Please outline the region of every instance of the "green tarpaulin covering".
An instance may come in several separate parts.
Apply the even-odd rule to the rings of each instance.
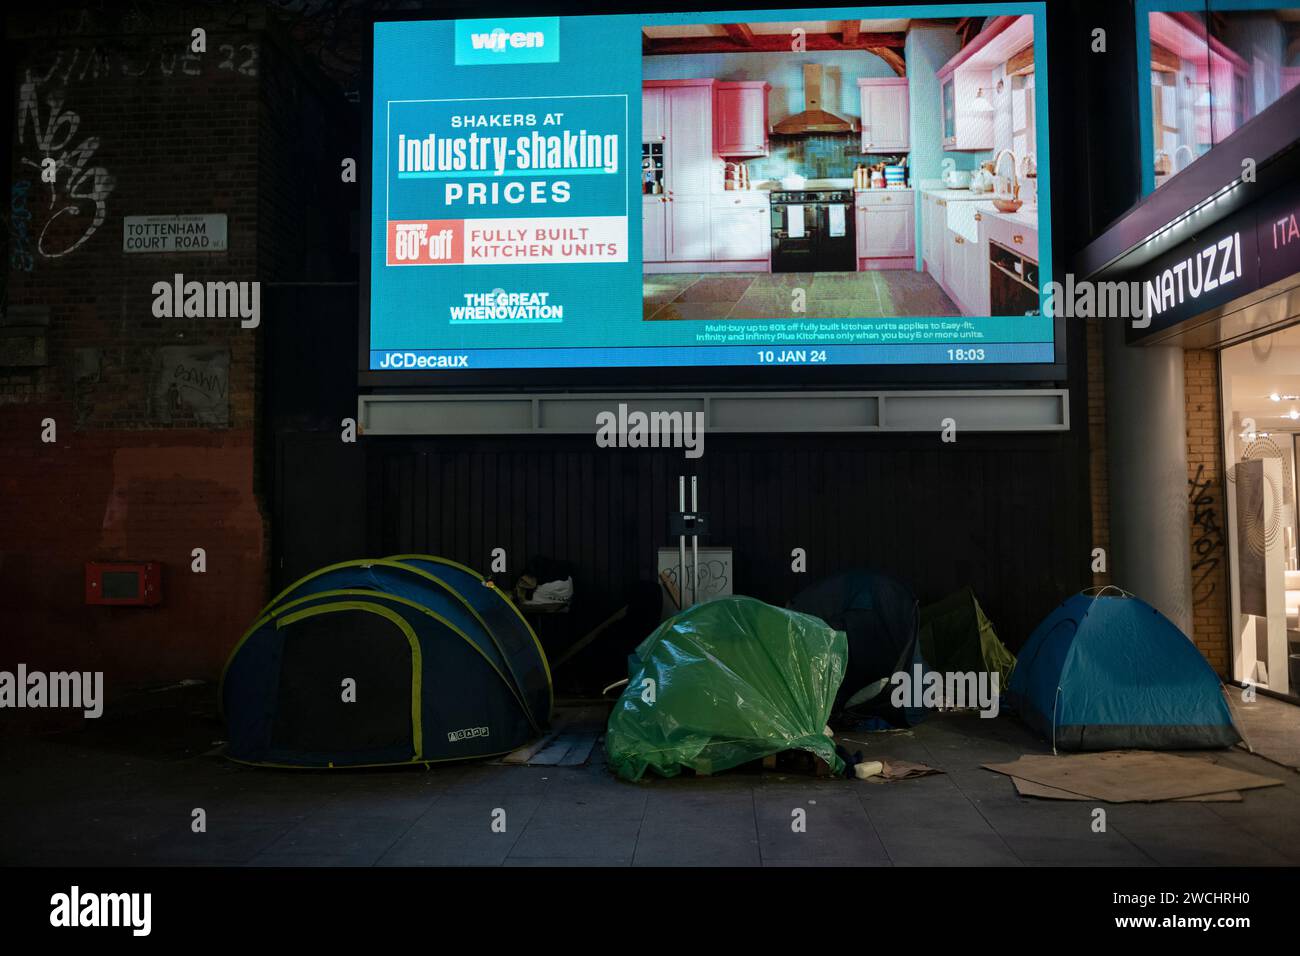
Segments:
[[[971,588],[967,587],[921,609],[920,641],[922,655],[929,668],[945,673],[968,672],[998,672],[1001,690],[1007,689],[1016,658],[999,640],[990,622],[983,612]]]
[[[789,749],[805,749],[824,759],[837,774],[844,768],[824,730],[848,659],[846,636],[815,617],[781,609],[748,597],[727,597],[697,605],[669,619],[639,645],[629,660],[629,682],[609,719],[606,746],[611,766],[623,779],[638,780],[649,767],[664,776],[675,776],[687,767],[698,773],[713,773]]]

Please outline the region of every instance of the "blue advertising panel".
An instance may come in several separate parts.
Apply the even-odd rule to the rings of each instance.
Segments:
[[[1045,16],[1042,3],[609,16],[381,22],[374,27],[368,313],[363,368],[377,372],[430,370],[1051,364],[1055,357],[1053,321],[1042,315],[1041,294],[1051,275]],[[985,17],[982,32],[964,35],[952,26],[956,15]]]

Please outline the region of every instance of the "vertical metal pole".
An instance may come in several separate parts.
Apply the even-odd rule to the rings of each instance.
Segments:
[[[685,586],[686,576],[686,537],[684,533],[679,534],[679,572],[678,581],[679,599],[682,611],[686,609],[686,590]],[[686,479],[684,475],[679,477],[679,511],[684,513],[686,509]]]
[[[698,603],[698,535],[694,533],[691,537],[692,551],[692,604]],[[697,476],[691,475],[691,508],[692,514],[698,517],[698,495]]]

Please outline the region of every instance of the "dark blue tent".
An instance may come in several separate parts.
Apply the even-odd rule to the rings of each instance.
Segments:
[[[222,678],[220,697],[229,729],[229,757],[243,762],[285,766],[333,767],[445,761],[507,753],[534,737],[548,724],[552,690],[544,654],[531,630],[501,593],[466,568],[423,555],[420,559],[354,561],[323,568],[294,583],[269,603],[233,650]],[[344,681],[350,681],[354,692],[345,694]]]
[[[445,558],[429,555],[412,554],[392,556],[381,563],[398,562],[436,580],[453,592],[498,641],[513,674],[539,723],[544,726],[553,706],[553,688],[547,658],[536,635],[516,605],[490,582],[471,569]]]
[[[1107,594],[1089,590],[1067,599],[1039,625],[1021,650],[1008,692],[1008,700],[1025,721],[1058,749],[1074,751],[1121,749],[1188,749],[1233,746],[1239,739],[1217,675],[1189,639],[1163,615],[1136,597],[1112,588]]]
[[[836,697],[832,715],[847,713],[856,717],[877,717],[894,726],[912,726],[925,716],[921,707],[894,708],[891,698],[894,687],[888,681],[898,671],[912,675],[917,664],[924,669],[918,639],[918,601],[908,588],[884,574],[866,570],[852,570],[833,575],[809,586],[790,602],[793,610],[819,617],[832,627],[845,632],[848,640],[848,658],[845,675]]]

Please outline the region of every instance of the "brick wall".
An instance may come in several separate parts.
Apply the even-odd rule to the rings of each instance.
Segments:
[[[39,416],[47,413],[58,419],[67,406],[28,406],[23,413],[10,408],[0,418],[0,482],[5,503],[0,509],[0,600],[5,608],[4,663],[25,662],[34,669],[104,670],[110,694],[134,683],[218,675],[227,649],[264,601],[264,532],[258,501],[251,488],[253,445],[249,431],[60,429],[57,444],[39,443]],[[88,607],[83,604],[83,563],[88,560],[158,560],[164,564],[163,603],[156,608]],[[191,551],[198,546],[206,550],[207,573],[191,574]]]
[[[31,257],[9,265],[8,306],[46,308],[46,366],[0,370],[0,385],[9,401],[67,402],[78,429],[186,427],[183,408],[174,422],[158,380],[163,347],[208,347],[229,352],[229,428],[252,428],[256,338],[228,320],[153,317],[153,284],[181,272],[187,281],[257,279],[257,65],[249,59],[260,44],[257,34],[212,32],[207,56],[186,59],[187,34],[144,35],[121,41],[68,37],[53,45],[29,37],[12,69],[20,105],[15,116],[12,182],[23,190],[32,218],[27,227]],[[159,256],[122,253],[123,216],[180,213],[226,213],[230,248],[224,253]],[[38,165],[47,155],[61,161],[54,186],[42,183]],[[86,158],[83,173],[76,173],[71,155],[79,150]],[[78,199],[98,180],[100,197]]]
[[[1101,320],[1089,320],[1086,325],[1087,395],[1087,415],[1089,439],[1089,467],[1091,514],[1093,534],[1092,548],[1102,548],[1107,554],[1106,570],[1092,573],[1092,586],[1103,586],[1112,583],[1109,569],[1110,536],[1109,532],[1110,512],[1108,489],[1108,464],[1106,440],[1105,373]]]
[[[1226,603],[1228,595],[1225,506],[1223,492],[1223,460],[1217,354],[1206,350],[1188,350],[1184,352],[1188,462],[1188,519],[1191,526],[1191,563],[1193,587],[1193,641],[1215,670],[1226,676],[1230,666]],[[1087,329],[1088,395],[1088,422],[1090,445],[1090,475],[1094,547],[1109,548],[1109,510],[1104,383],[1104,355],[1101,324],[1089,321]],[[1111,584],[1110,575],[1093,573],[1093,585]]]
[[[1223,489],[1223,449],[1217,352],[1205,350],[1188,350],[1183,354],[1185,363],[1189,518],[1191,522],[1193,599],[1193,640],[1214,668],[1222,675],[1227,675],[1230,667],[1227,602],[1228,598],[1225,503]]]
[[[11,196],[25,203],[25,214],[10,222],[0,361],[0,603],[6,610],[0,667],[23,661],[33,668],[104,669],[109,694],[138,683],[219,675],[225,656],[267,597],[268,508],[260,481],[260,330],[241,329],[238,318],[156,318],[153,285],[181,272],[187,281],[239,281],[310,276],[301,266],[302,224],[279,210],[307,208],[312,175],[287,165],[265,103],[268,89],[298,88],[293,106],[313,116],[328,116],[327,90],[281,75],[298,68],[286,56],[267,56],[277,42],[257,19],[230,8],[152,6],[146,23],[136,14],[88,11],[57,36],[14,30],[13,92]],[[155,255],[122,252],[123,216],[220,212],[228,217],[229,249],[218,253]],[[88,560],[154,560],[164,562],[163,604],[155,608],[94,608],[83,605],[82,568]],[[207,29],[207,53],[189,53],[191,27]],[[49,155],[58,162],[55,184],[42,183],[39,165]],[[191,550],[206,549],[207,573],[191,574]],[[41,442],[42,420],[57,424],[57,443]],[[269,187],[286,191],[276,204],[262,200]]]

